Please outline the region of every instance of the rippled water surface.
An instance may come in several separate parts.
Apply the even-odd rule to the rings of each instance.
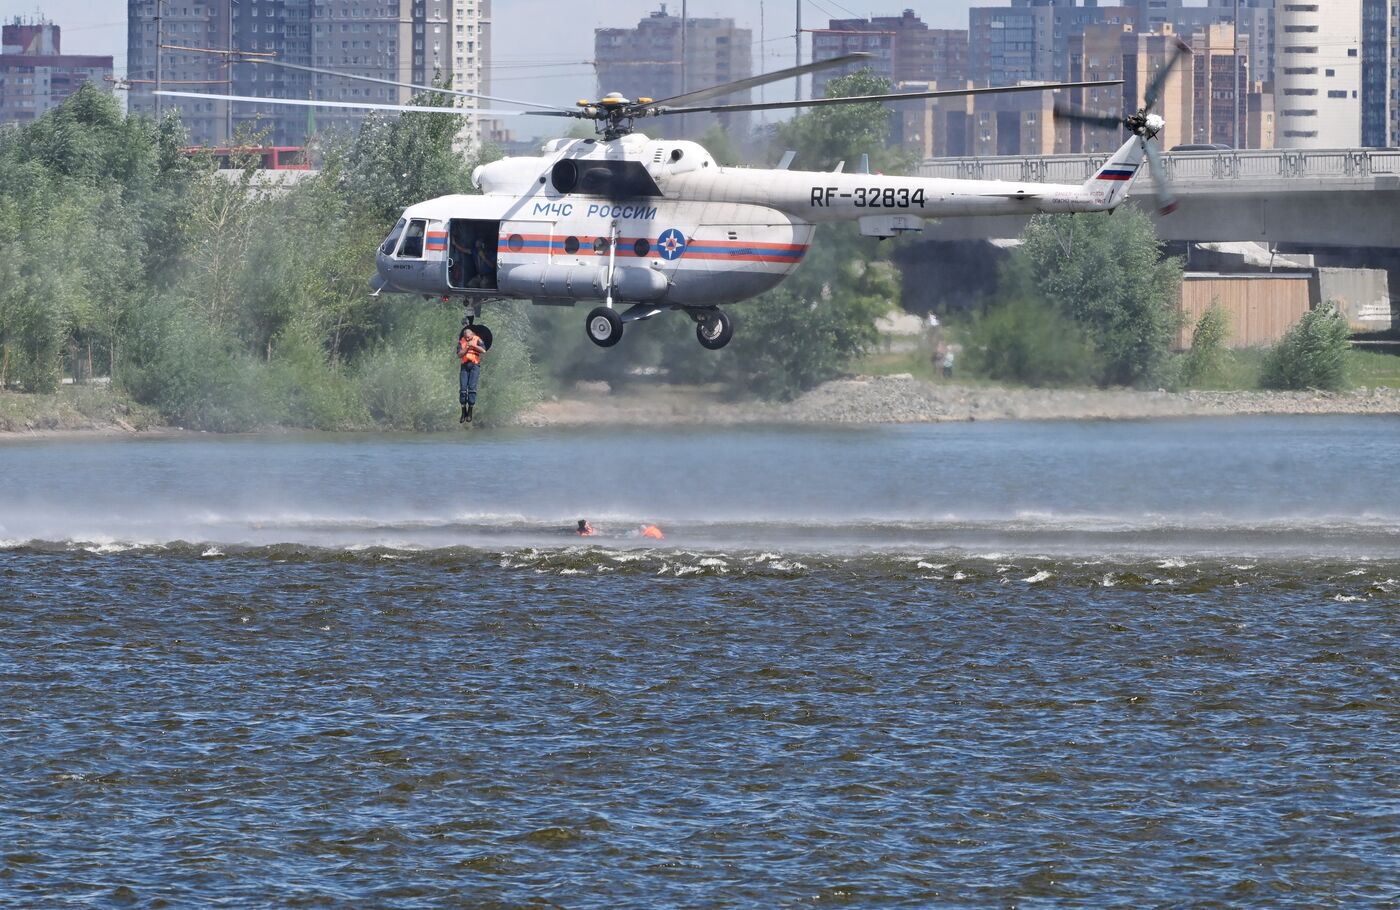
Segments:
[[[0,904],[31,906],[419,906],[1400,907],[1400,482],[1392,466],[1400,421],[1323,418],[1112,424],[1011,424],[853,430],[604,432],[443,438],[235,440],[7,445],[0,456]],[[583,542],[562,532],[578,516],[593,518],[606,536]],[[650,547],[627,532],[654,519],[669,539]]]

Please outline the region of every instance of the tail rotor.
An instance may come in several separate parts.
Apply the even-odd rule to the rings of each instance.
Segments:
[[[1171,73],[1183,58],[1192,55],[1191,48],[1178,38],[1173,53],[1166,64],[1154,75],[1145,92],[1142,106],[1137,112],[1121,117],[1100,112],[1090,111],[1067,104],[1056,104],[1054,112],[1057,119],[1081,123],[1100,129],[1122,128],[1138,137],[1145,151],[1157,198],[1159,214],[1166,215],[1176,210],[1178,204],[1163,162],[1159,148],[1152,142],[1166,126],[1166,120],[1154,111],[1161,99],[1162,91]]]

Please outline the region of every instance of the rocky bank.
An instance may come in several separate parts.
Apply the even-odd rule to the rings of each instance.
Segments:
[[[829,382],[788,403],[726,402],[714,391],[660,387],[614,392],[604,383],[583,384],[567,395],[543,402],[520,418],[520,425],[541,427],[614,425],[828,423],[868,424],[1013,419],[1135,419],[1262,414],[1400,414],[1400,389],[1380,388],[1339,392],[1185,392],[1071,389],[1015,389],[930,382],[903,375],[864,377]]]

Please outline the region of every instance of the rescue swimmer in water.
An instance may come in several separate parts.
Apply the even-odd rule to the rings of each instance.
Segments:
[[[656,524],[645,524],[634,530],[627,532],[624,536],[658,540],[664,540],[664,534]],[[579,518],[574,532],[577,536],[586,537],[598,536],[599,532],[587,519]]]
[[[1190,49],[1179,41],[1176,55],[1153,75],[1139,110],[1122,117],[1056,105],[1056,116],[1126,131],[1126,142],[1081,184],[903,177],[844,171],[844,161],[828,172],[790,171],[791,153],[775,168],[721,167],[700,144],[682,140],[652,140],[632,129],[638,119],[695,113],[807,108],[990,94],[1120,86],[1121,80],[925,91],[761,103],[715,104],[714,99],[808,73],[863,63],[868,53],[841,56],[661,99],[628,99],[615,93],[570,109],[406,83],[408,88],[531,108],[502,110],[264,98],[169,91],[156,94],[271,104],[489,116],[534,115],[592,120],[599,138],[550,140],[539,155],[503,158],[477,168],[472,179],[481,195],[448,195],[409,206],[379,249],[372,293],[420,294],[431,300],[460,300],[474,319],[486,301],[515,299],[556,306],[596,303],[584,321],[588,338],[603,348],[619,343],[624,325],[679,310],[695,323],[698,343],[712,350],[726,346],[734,330],[722,306],[757,296],[775,286],[802,263],[817,224],[855,220],[864,235],[884,238],[922,231],[924,220],[966,216],[1112,211],[1120,205],[1146,160],[1164,212],[1175,206],[1157,147],[1165,121],[1154,112],[1170,71]],[[318,72],[349,79],[384,81],[259,57],[241,62]]]

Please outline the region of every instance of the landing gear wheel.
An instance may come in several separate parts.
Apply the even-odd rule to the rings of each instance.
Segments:
[[[587,334],[590,340],[600,347],[612,347],[622,338],[623,324],[619,315],[612,309],[601,306],[593,309],[587,317],[585,326]]]
[[[733,324],[729,317],[722,310],[716,309],[697,319],[696,330],[697,339],[702,346],[710,350],[719,350],[726,346],[733,336]]]

